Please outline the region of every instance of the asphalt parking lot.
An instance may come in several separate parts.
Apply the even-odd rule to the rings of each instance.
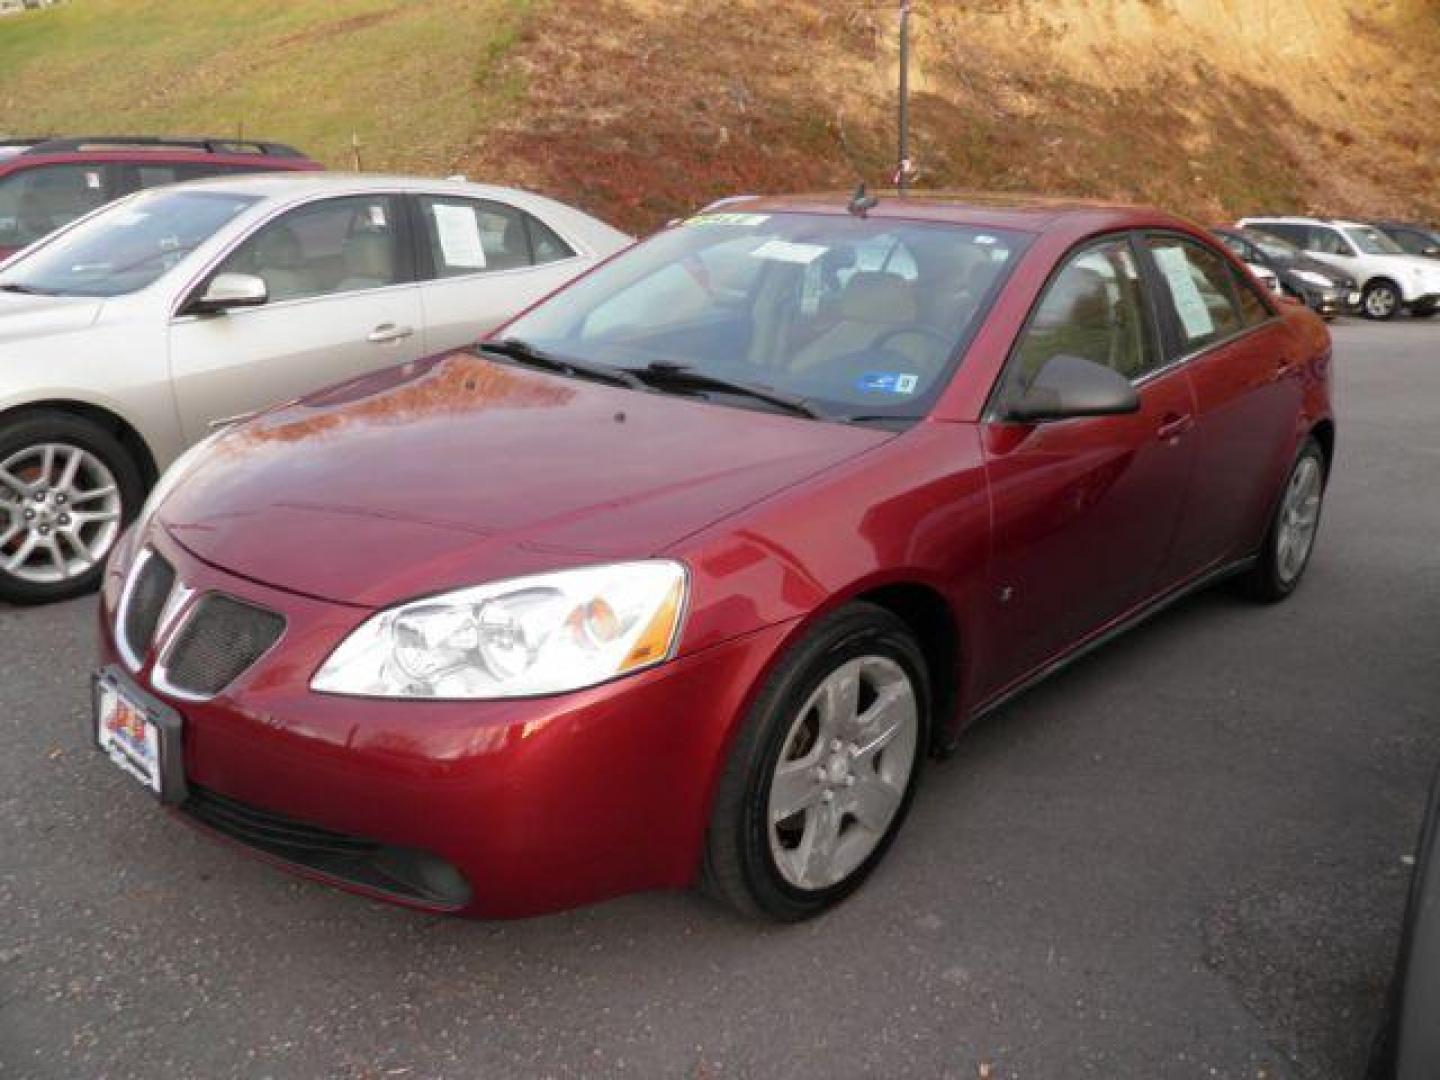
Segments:
[[[1402,319],[1390,325],[1336,325],[1340,456],[1310,577],[1289,604],[1260,609],[1222,591],[1197,597],[1078,665],[969,733],[958,755],[930,770],[911,819],[884,867],[855,898],[821,921],[783,929],[744,924],[697,896],[652,894],[522,923],[482,924],[420,916],[291,879],[168,818],[85,744],[93,600],[0,614],[0,1077],[840,1077],[1358,1077],[1388,976],[1426,781],[1440,757],[1440,546],[1440,326]]]

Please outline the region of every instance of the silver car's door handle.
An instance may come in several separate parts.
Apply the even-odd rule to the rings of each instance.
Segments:
[[[402,326],[391,323],[385,323],[377,326],[367,335],[367,340],[372,343],[382,344],[400,340],[413,335],[414,329],[409,326]]]

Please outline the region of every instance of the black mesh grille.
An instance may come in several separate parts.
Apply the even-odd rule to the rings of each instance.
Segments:
[[[252,664],[278,640],[286,624],[281,616],[223,595],[206,595],[199,603],[180,631],[166,659],[166,682],[175,689],[191,694],[212,695],[218,693]]]
[[[162,557],[152,554],[144,563],[132,584],[124,619],[123,631],[127,647],[134,658],[143,659],[152,642],[160,615],[174,585],[175,575],[173,567]]]
[[[470,899],[470,887],[458,870],[443,860],[417,849],[392,846],[328,830],[231,799],[192,783],[181,810],[211,829],[265,853],[334,878],[395,896],[453,908],[463,906]]]

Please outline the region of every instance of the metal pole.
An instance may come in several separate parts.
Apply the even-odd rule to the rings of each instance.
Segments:
[[[903,194],[908,188],[910,165],[908,144],[909,140],[909,25],[911,10],[911,0],[901,0],[900,7],[899,40],[899,81],[898,158],[896,178],[897,189]]]

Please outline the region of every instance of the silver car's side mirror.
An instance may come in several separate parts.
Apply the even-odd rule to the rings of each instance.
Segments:
[[[212,279],[202,294],[191,302],[187,309],[189,314],[212,314],[238,308],[253,307],[265,304],[269,298],[265,281],[258,276],[240,273],[221,273]]]

